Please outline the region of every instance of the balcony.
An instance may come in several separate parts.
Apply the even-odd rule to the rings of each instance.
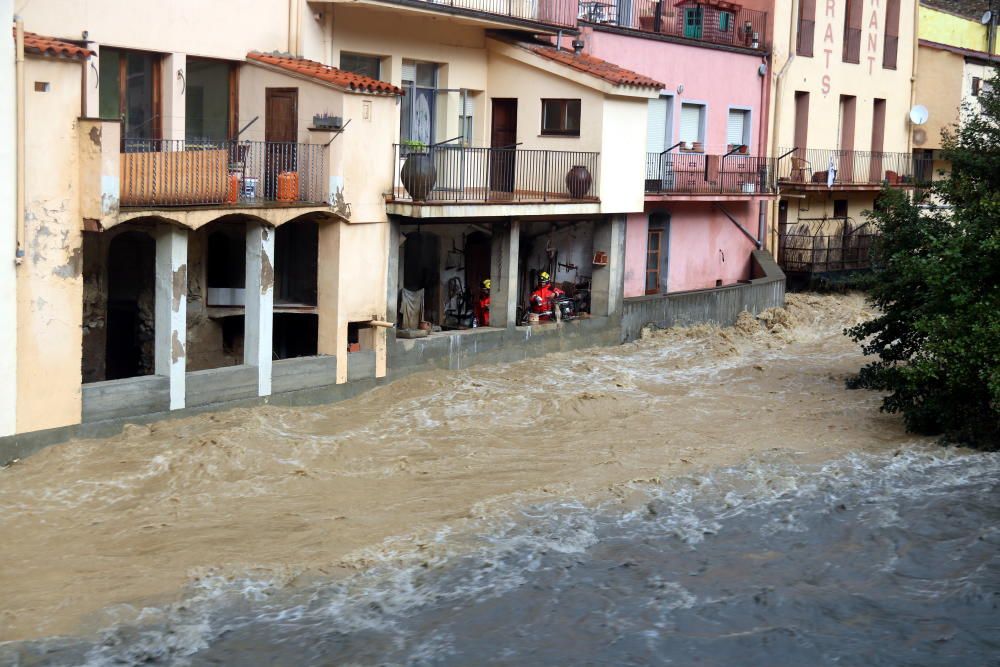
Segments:
[[[396,144],[394,148],[393,190],[388,197],[390,202],[403,202],[421,205],[434,204],[550,204],[599,201],[599,153],[508,148],[481,148],[439,144],[428,148],[414,148]]]
[[[246,141],[230,142],[126,139],[120,159],[120,207],[127,208],[210,207],[326,205],[327,167],[326,145]]]
[[[745,9],[736,4],[719,0],[711,0],[707,2],[676,2],[672,0],[635,0],[619,2],[608,2],[589,0],[581,0],[579,4],[579,20],[588,22],[719,45],[757,50],[765,50],[767,12]]]
[[[419,10],[434,11],[454,16],[461,16],[496,23],[541,28],[543,32],[555,32],[560,28],[576,28],[577,0],[363,0],[375,4],[391,5]],[[349,2],[355,5],[359,0],[332,0],[336,2]],[[547,30],[547,25],[555,28]]]
[[[909,187],[925,184],[930,178],[931,162],[925,158],[918,158],[909,153],[838,150],[796,149],[780,149],[781,155],[778,166],[778,186],[788,189],[827,189],[834,188],[864,190],[869,189],[880,189],[884,184],[892,186]]]
[[[665,153],[647,153],[645,191],[647,195],[727,195],[731,197],[746,197],[774,194],[774,159],[736,153],[723,155],[709,155],[697,153],[679,154]]]

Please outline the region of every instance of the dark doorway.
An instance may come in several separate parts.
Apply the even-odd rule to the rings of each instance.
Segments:
[[[483,281],[490,278],[491,266],[491,238],[488,234],[481,232],[473,232],[466,237],[464,253],[465,267],[465,277],[467,288],[471,295],[471,303],[478,303]]]
[[[778,206],[778,216],[777,220],[779,237],[778,252],[778,261],[783,263],[784,259],[783,254],[784,239],[787,232],[788,216],[788,200],[781,200]]]
[[[301,220],[283,224],[275,230],[275,289],[274,298],[275,304],[310,306],[317,306],[318,244],[318,224]]]
[[[515,183],[515,168],[517,133],[517,99],[492,99],[491,148],[490,173],[489,183],[491,191],[504,192],[513,192]]]
[[[404,266],[403,287],[410,291],[424,290],[424,318],[430,321],[440,321],[440,237],[432,233],[416,231],[406,234],[404,249]]]
[[[297,110],[298,92],[297,88],[266,88],[265,122],[265,141],[267,142],[265,158],[264,192],[267,199],[274,199],[277,193],[278,175],[285,172],[295,172],[297,168]]]
[[[105,380],[111,380],[152,374],[154,370],[155,280],[155,242],[146,232],[130,231],[116,236],[109,244],[107,264],[108,293],[106,331],[106,363]]]

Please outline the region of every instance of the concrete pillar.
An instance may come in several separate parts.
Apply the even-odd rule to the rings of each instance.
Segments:
[[[341,278],[341,266],[342,227],[345,223],[338,222],[320,223],[319,231],[318,292],[318,354],[336,356],[337,360],[336,383],[341,384],[347,382],[347,359],[348,321],[341,316],[342,310],[340,304]]]
[[[593,247],[594,253],[603,252],[607,254],[608,262],[606,266],[594,266],[592,276],[591,311],[593,316],[616,316],[620,314],[623,302],[624,282],[626,214],[615,214],[595,223]]]
[[[83,84],[85,92],[84,116],[88,118],[99,118],[99,80],[98,76],[99,44],[90,44],[89,48],[97,52],[97,57],[91,57],[89,61],[83,65],[84,71],[83,76],[84,80]]]
[[[186,334],[187,264],[187,230],[170,224],[160,224],[156,231],[155,335],[155,373],[169,379],[171,410],[183,408],[185,404]]]
[[[401,234],[398,220],[390,217],[388,222],[387,257],[387,295],[385,320],[395,324],[397,321],[399,281],[400,251]]]
[[[6,37],[0,40],[0,379],[0,436],[12,435],[16,429],[17,367],[17,276],[14,263],[15,249],[15,220],[16,198],[15,194],[16,128],[14,58],[14,41]],[[0,15],[9,21],[13,14],[13,0],[0,0]]]
[[[256,366],[258,371],[258,396],[267,396],[271,394],[273,321],[274,265],[274,229],[259,222],[248,222],[246,233],[246,255],[244,361],[246,365]]]
[[[186,67],[186,55],[182,53],[172,53],[164,57],[162,63],[162,131],[164,139],[173,140],[185,140],[185,111],[186,81],[187,76]]]
[[[491,281],[490,326],[511,328],[517,325],[517,312],[519,241],[521,222],[517,220],[512,220],[508,223],[498,223],[493,225],[491,256]]]

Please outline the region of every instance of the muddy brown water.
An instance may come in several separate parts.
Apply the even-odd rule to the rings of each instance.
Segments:
[[[241,409],[128,428],[117,437],[56,445],[0,471],[0,592],[0,641],[88,635],[111,625],[136,621],[146,609],[181,601],[203,582],[257,578],[291,590],[304,582],[362,571],[392,553],[436,553],[445,534],[452,546],[462,543],[463,531],[528,504],[568,499],[581,503],[642,503],[635,485],[711,471],[761,454],[780,455],[797,464],[818,463],[851,454],[876,454],[925,443],[903,432],[898,418],[879,413],[877,394],[844,390],[844,380],[863,361],[855,345],[842,336],[842,328],[872,316],[860,296],[789,295],[787,308],[766,313],[761,321],[743,316],[736,327],[722,330],[707,326],[653,333],[637,343],[467,370],[416,374],[349,401],[320,407]]]

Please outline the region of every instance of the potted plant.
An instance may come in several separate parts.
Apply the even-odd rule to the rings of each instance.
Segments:
[[[406,190],[415,201],[424,201],[433,189],[436,181],[436,171],[431,153],[426,144],[420,141],[406,140],[401,143],[402,155],[406,158],[399,175]]]

